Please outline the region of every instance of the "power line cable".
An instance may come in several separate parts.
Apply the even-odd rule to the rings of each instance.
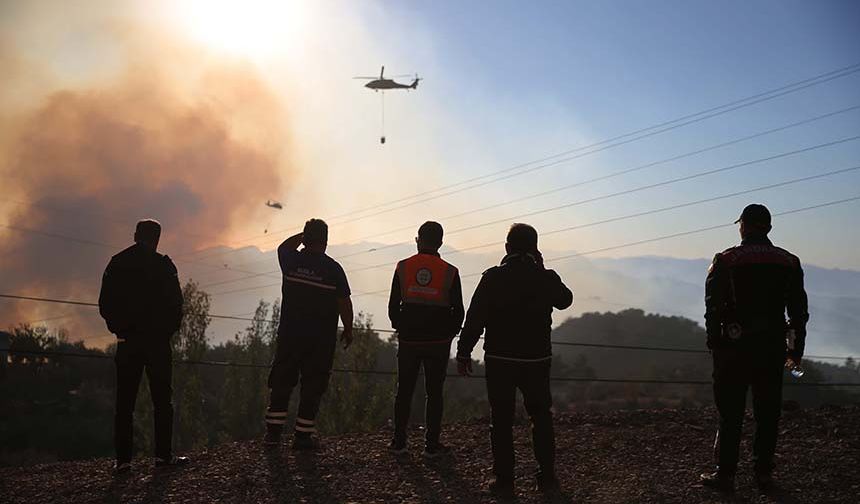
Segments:
[[[733,222],[698,228],[691,230],[625,243],[557,257],[549,259],[545,259],[544,263],[555,262],[594,254],[604,252],[617,250],[654,242],[701,233],[718,229],[735,226],[734,222]],[[860,200],[860,195],[837,200],[828,201],[823,203],[776,213],[772,213],[772,217],[782,216],[797,213],[853,202]],[[352,297],[362,295],[373,295],[387,292],[387,290],[378,290],[376,291],[368,291],[357,294]],[[476,272],[460,276],[462,278],[468,278],[480,276],[483,272]],[[266,286],[260,286],[257,288],[262,288]]]
[[[533,194],[516,198],[495,204],[461,212],[443,217],[439,220],[444,221],[461,217],[557,193],[570,189],[587,185],[596,182],[610,179],[638,171],[730,146],[804,125],[841,114],[860,109],[860,105],[852,106],[756,133],[670,157],[603,175],[543,191]],[[358,238],[352,241],[362,241],[392,234],[397,232],[414,229],[416,225],[410,225]],[[339,259],[361,254],[366,252],[359,252],[337,257]]]
[[[765,190],[787,186],[860,170],[860,166],[846,168],[809,176],[797,178],[780,182],[697,200],[668,206],[600,220],[540,233],[540,237],[587,228],[660,213],[698,205],[730,198]],[[504,244],[504,240],[452,250],[446,255],[450,256],[469,251]],[[346,271],[347,273],[358,272],[386,267],[390,267],[391,263],[374,264]]]
[[[556,340],[550,342],[555,345],[594,348],[653,351],[707,354],[709,350],[686,348],[663,347],[636,345],[624,345],[595,343],[573,342]],[[0,294],[0,298],[32,301],[92,307],[98,306],[97,304],[78,301],[15,295],[9,294]],[[228,319],[257,322],[273,322],[270,318],[263,319],[247,318],[236,316],[210,315],[209,318]],[[354,330],[368,331],[382,333],[394,333],[398,331],[358,326],[353,326]],[[809,358],[830,359],[846,359],[852,356],[824,356],[808,355]],[[97,337],[92,339],[101,339],[114,336]],[[80,341],[89,341],[86,337]],[[342,326],[337,329],[343,330]],[[478,339],[484,340],[483,336]],[[452,339],[458,339],[458,336]]]
[[[699,178],[706,176],[783,158],[860,139],[860,134],[850,137],[811,146],[795,150],[744,162],[670,179],[629,189],[548,208],[519,214],[505,218],[463,227],[448,231],[448,235],[455,234],[495,224],[512,222],[513,219],[520,219],[559,210],[629,194]]]
[[[60,234],[39,229],[13,225],[0,224],[0,228],[3,228],[18,232],[37,235],[60,240],[91,246],[113,250],[123,249],[125,245],[117,245]],[[174,258],[177,263],[184,264],[194,264],[206,267],[216,271],[227,270],[252,275],[257,275],[257,272],[231,268],[227,266],[220,266],[204,263],[197,260],[183,260]]]
[[[446,232],[447,236],[496,224],[513,222],[517,219],[534,216],[630,194],[687,181],[715,174],[734,170],[752,165],[771,161],[853,141],[860,139],[860,134],[836,140],[814,145],[752,160],[690,174],[632,188],[605,194],[543,209],[479,223],[454,229]],[[270,275],[279,271],[274,270],[261,273],[255,273],[248,276],[222,281],[217,284],[231,283],[261,276]],[[361,271],[382,267],[385,265],[375,265],[355,269],[347,270],[347,273]],[[406,242],[377,247],[374,251],[401,246]],[[232,290],[213,293],[213,296],[242,291],[241,289]],[[253,288],[263,288],[280,284],[273,283],[259,286]],[[342,256],[347,257],[358,255],[359,252]]]
[[[726,112],[716,114],[678,125],[613,144],[580,154],[569,159],[559,160],[555,162],[526,169],[512,174],[508,174],[491,180],[473,184],[469,186],[450,191],[437,195],[431,196],[388,209],[378,211],[364,216],[356,217],[347,220],[334,223],[333,225],[340,225],[362,220],[394,211],[407,208],[443,197],[455,194],[501,181],[506,180],[569,161],[606,150],[614,147],[627,144],[640,139],[649,137],[657,134],[684,126],[693,122],[699,122],[714,116],[719,115]]]
[[[844,108],[752,134],[667,158],[584,180],[525,196],[479,208],[442,217],[442,221],[453,219],[552,194],[631,173],[733,145],[811,123],[845,113],[860,109],[860,105],[855,105],[850,107]],[[406,241],[395,244],[383,245],[367,250],[355,252],[334,257],[338,260],[395,247],[402,246]],[[363,236],[352,241],[362,241],[392,234],[397,232],[416,229],[414,224],[370,235]],[[213,286],[243,280],[250,277],[241,277],[214,283],[206,284],[206,286]],[[238,265],[243,266],[264,262],[269,262],[270,258],[265,258]]]
[[[90,307],[99,307],[98,303],[74,300],[50,298],[44,297],[32,296],[4,293],[0,293],[0,298],[48,303],[71,305]],[[268,318],[254,318],[230,315],[208,314],[205,317],[216,319],[237,320],[241,321],[262,322],[267,322],[272,320]],[[392,330],[372,329],[378,332],[396,332]],[[359,326],[354,326],[353,329],[362,330],[367,328]]]
[[[587,145],[571,149],[546,157],[454,183],[439,187],[361,209],[329,217],[329,220],[336,220],[343,217],[351,217],[358,213],[362,213],[448,189],[493,177],[573,153],[596,147],[653,130],[665,127],[665,129],[615,144],[620,145],[677,128],[782,96],[853,74],[860,71],[860,62],[809,78],[691,114],[643,128]],[[510,177],[510,174],[503,177],[438,195],[429,199],[434,199],[466,190]],[[245,243],[261,237],[260,235],[236,241],[236,243]],[[300,229],[299,226],[275,231],[274,234]],[[408,206],[428,201],[428,198],[410,203]],[[233,253],[229,252],[206,256],[206,258]],[[385,211],[392,211],[406,207],[400,206]],[[705,115],[706,117],[688,121],[683,121]],[[361,217],[366,218],[380,214],[376,213]],[[343,224],[354,220],[347,220],[333,225]],[[529,170],[518,172],[524,174]],[[606,150],[606,146],[598,150]],[[679,125],[674,123],[684,123]]]
[[[690,385],[712,385],[712,381],[702,380],[677,380],[655,379],[617,378],[567,377],[550,377],[550,381],[569,382],[618,383],[641,384]],[[100,354],[86,354],[70,352],[8,349],[9,353],[15,355],[25,355],[51,357],[68,357],[106,359],[111,359],[112,355]],[[174,360],[174,364],[265,369],[269,369],[271,364],[240,363],[225,361],[191,360]],[[859,387],[860,383],[844,382],[810,382],[794,381],[783,383],[788,386],[827,387]],[[332,368],[331,372],[340,373],[397,376],[397,371],[350,368]],[[483,378],[487,376],[474,374],[468,377],[472,378]],[[461,377],[457,374],[447,374],[448,377]]]
[[[107,214],[103,210],[89,209],[72,209],[46,203],[43,201],[26,201],[15,198],[0,198],[0,201],[6,201],[19,206],[44,208],[50,211],[67,213],[71,212],[94,216],[108,221],[120,224],[127,225],[131,222],[135,222],[135,218],[121,219]],[[185,231],[182,233],[187,236],[211,239],[219,239],[218,236]],[[183,251],[176,254],[186,254],[193,253],[193,251],[184,252]]]

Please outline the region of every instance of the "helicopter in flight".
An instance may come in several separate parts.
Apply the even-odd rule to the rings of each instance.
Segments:
[[[266,206],[272,209],[277,210],[283,210],[283,205],[280,201],[268,199],[265,203]],[[268,234],[268,229],[271,223],[273,218],[270,218],[266,224],[264,230],[264,234]]]
[[[404,84],[393,81],[393,78],[408,77],[408,75],[397,75],[390,79],[384,78],[384,64],[381,68],[379,77],[354,77],[354,79],[371,80],[364,86],[377,92],[382,91],[381,98],[382,110],[381,115],[382,119],[381,130],[380,143],[385,145],[386,139],[384,129],[384,119],[385,115],[384,108],[384,93],[386,90],[401,89],[412,90],[417,89],[418,84],[421,79],[416,73],[411,84]]]
[[[354,79],[371,80],[364,86],[375,91],[397,89],[417,89],[418,82],[422,79],[415,74],[412,84],[403,84],[395,82],[393,79],[386,79],[384,76],[384,64],[381,68],[379,77],[354,77]],[[409,75],[397,75],[393,78],[405,77],[409,77]]]

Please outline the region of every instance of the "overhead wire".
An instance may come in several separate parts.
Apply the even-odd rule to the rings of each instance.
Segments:
[[[569,254],[548,259],[544,259],[544,263],[556,262],[599,253],[617,250],[670,239],[697,234],[714,230],[735,226],[735,222],[731,222],[709,226],[694,229],[616,245],[599,248],[577,253]],[[809,211],[822,208],[834,206],[857,201],[860,201],[860,195],[852,197],[829,201],[818,204],[785,211],[773,213],[771,217],[776,217]],[[386,288],[382,290],[364,292],[352,296],[380,294],[388,292]],[[482,275],[482,272],[474,272],[460,276],[462,278],[470,278]]]
[[[562,156],[607,144],[622,139],[665,127],[667,128],[615,145],[620,145],[677,128],[795,92],[860,72],[860,62],[852,65],[847,66],[737,100],[643,128],[580,147],[570,149],[532,161],[432,189],[349,212],[328,217],[332,221],[406,201],[499,175],[520,169],[527,169],[531,165],[545,162]],[[456,193],[510,177],[506,174],[505,177],[483,182],[480,184],[458,189]],[[409,206],[455,193],[450,191],[440,195],[410,203]],[[268,235],[262,235],[235,241],[235,243],[246,243]],[[272,232],[276,234],[301,229],[298,227],[292,227]],[[235,251],[222,252],[201,258],[219,257]],[[332,223],[332,225],[344,224],[355,220]],[[683,122],[699,116],[708,116],[687,122]],[[400,206],[385,211],[394,211],[405,207]],[[367,219],[380,213],[362,216]],[[717,113],[711,114],[722,109],[728,109]],[[268,244],[270,239],[263,242]],[[599,150],[606,150],[605,146]],[[528,173],[523,171],[519,174]]]
[[[556,340],[550,342],[555,345],[594,348],[611,349],[673,352],[684,353],[698,353],[702,354],[709,353],[708,350],[688,348],[666,347],[639,345],[625,345],[598,343],[576,342]],[[97,307],[99,304],[80,301],[19,295],[4,293],[0,293],[0,298],[21,300],[91,307]],[[273,322],[272,318],[253,318],[207,314],[206,317],[216,319],[227,319],[257,322]],[[353,330],[395,334],[396,330],[379,329],[362,326],[354,326]],[[809,358],[830,359],[846,359],[852,356],[830,356],[808,355]],[[110,335],[94,339],[100,339],[114,336]],[[88,341],[86,337],[80,341]],[[484,339],[483,335],[478,339]],[[344,328],[338,327],[339,331]]]
[[[771,161],[853,141],[860,140],[860,134],[836,140],[818,144],[756,159],[689,174],[631,188],[575,201],[539,210],[532,211],[507,217],[502,219],[496,219],[454,229],[446,232],[447,236],[501,223],[510,223],[515,220],[560,210],[652,189],[666,186],[715,174],[734,170],[752,165]],[[280,270],[272,270],[261,273],[254,273],[247,276],[218,282],[219,285],[277,273]],[[385,265],[374,265],[366,267],[348,270],[347,273],[383,267]],[[375,251],[404,245],[404,242],[376,247]],[[243,290],[229,290],[225,291],[212,293],[213,296],[242,291]],[[254,287],[263,288],[280,284],[273,283]],[[358,255],[357,253],[343,255],[347,257]]]
[[[22,233],[32,234],[79,244],[114,250],[122,249],[124,245],[113,244],[76,237],[29,227],[5,224],[0,224],[0,228],[3,228]],[[201,262],[198,260],[174,259],[177,263],[184,264],[193,264],[205,267],[215,271],[227,270],[257,276],[257,272],[233,268],[226,266],[219,266]]]
[[[587,228],[660,213],[712,202],[760,191],[767,190],[820,179],[860,170],[860,166],[850,167],[765,185],[706,198],[633,213],[553,230],[539,233],[541,237]],[[451,256],[473,250],[504,244],[504,241],[495,241],[490,243],[455,249],[445,255]],[[366,266],[346,271],[350,273],[358,272],[392,266],[387,262],[379,264]]]
[[[478,208],[460,212],[443,217],[439,220],[450,220],[501,207],[553,194],[577,187],[581,187],[592,183],[606,180],[701,154],[804,125],[845,113],[860,109],[860,104],[805,119],[738,138],[670,157],[591,178],[573,183],[555,187],[551,189]],[[415,224],[360,237],[353,241],[362,241],[403,231],[415,229]],[[337,257],[337,259],[358,255],[365,252],[358,252]]]
[[[854,105],[773,128],[687,152],[667,158],[628,168],[607,174],[579,181],[529,195],[516,198],[486,206],[442,217],[436,220],[446,221],[501,207],[557,193],[563,191],[639,171],[740,143],[811,123],[860,109],[860,105]],[[408,242],[382,245],[365,250],[334,256],[338,260],[400,246]],[[363,241],[403,231],[414,230],[415,224],[359,237],[352,241]],[[206,284],[206,286],[213,286],[243,280],[250,277],[240,277],[213,283]],[[271,260],[267,258],[251,261],[238,266],[245,266]],[[264,276],[262,273],[254,276]]]
[[[712,385],[712,381],[704,380],[680,380],[636,378],[605,378],[562,376],[551,376],[550,381],[563,382],[621,383],[634,384],[694,385]],[[112,355],[90,353],[90,354],[70,352],[8,349],[8,352],[13,355],[24,355],[48,357],[69,357],[103,359],[112,359]],[[270,369],[270,364],[265,364],[189,359],[173,360],[174,364],[265,369]],[[859,387],[860,383],[850,382],[814,382],[792,381],[783,383],[785,386],[816,387]],[[397,376],[397,372],[392,370],[385,370],[333,367],[331,371],[335,373],[363,374],[372,375]],[[467,378],[485,378],[485,375],[471,374]],[[458,374],[447,374],[448,377],[462,377]]]

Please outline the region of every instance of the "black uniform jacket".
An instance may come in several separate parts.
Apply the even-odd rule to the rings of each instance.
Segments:
[[[281,336],[316,339],[323,338],[332,341],[336,338],[338,317],[338,299],[348,298],[351,293],[346,275],[340,264],[326,254],[305,249],[300,251],[292,250],[279,250],[279,261],[283,277],[282,292],[282,303],[278,333]]]
[[[531,254],[509,254],[502,261],[500,265],[485,271],[472,298],[458,345],[457,358],[461,360],[469,359],[473,348],[486,328],[484,348],[486,358],[499,358],[513,360],[535,360],[550,359],[552,354],[550,338],[553,308],[564,309],[572,305],[574,295],[563,283],[556,271],[544,269]]]
[[[793,329],[795,336],[794,349],[788,351],[791,356],[802,357],[805,345],[806,324],[809,319],[807,297],[803,284],[803,273],[799,259],[784,249],[774,246],[767,237],[745,238],[741,244],[716,254],[706,279],[705,291],[707,344],[709,348],[718,348],[725,345],[740,345],[781,351],[785,349],[786,328]],[[786,327],[786,312],[789,320]]]
[[[145,338],[168,339],[178,330],[182,319],[183,297],[177,274],[177,270],[170,258],[142,245],[135,244],[112,257],[103,275],[99,303],[100,314],[105,320],[110,331],[123,339],[143,337]]]

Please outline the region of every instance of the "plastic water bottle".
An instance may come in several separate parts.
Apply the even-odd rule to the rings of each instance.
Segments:
[[[795,348],[796,337],[796,333],[794,329],[789,328],[786,332],[786,346],[789,351],[793,351]],[[804,375],[804,371],[801,366],[794,362],[790,369],[790,373],[794,378],[799,379]]]
[[[800,366],[796,364],[791,367],[790,372],[790,373],[793,377],[798,379],[803,377],[804,373],[804,371],[801,366]]]

